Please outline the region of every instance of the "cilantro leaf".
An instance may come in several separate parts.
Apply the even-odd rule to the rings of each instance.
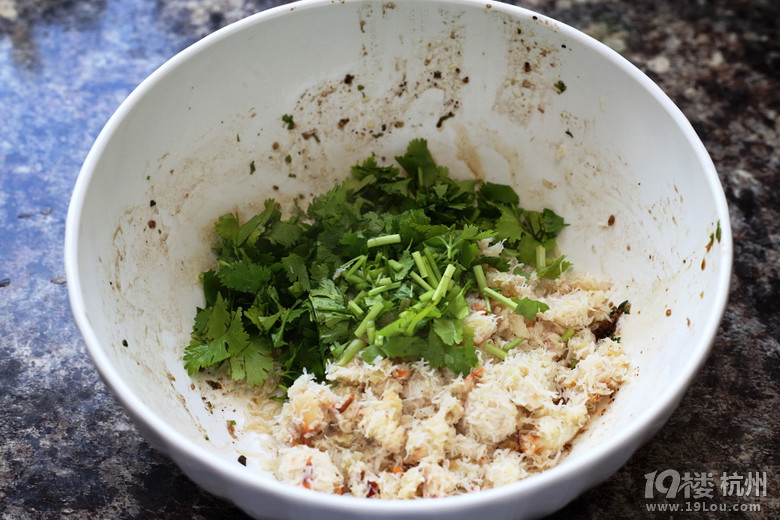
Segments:
[[[427,141],[423,139],[414,139],[409,144],[405,155],[396,157],[396,161],[401,165],[411,178],[416,180],[417,184],[422,187],[428,188],[434,185],[438,181],[448,178],[448,169],[442,166],[438,166],[435,162],[427,146]]]
[[[231,264],[227,264],[221,267],[217,274],[218,279],[225,287],[239,292],[255,294],[271,280],[271,271],[269,267],[246,260],[242,260]]]
[[[550,279],[556,279],[573,264],[564,260],[565,256],[561,255],[550,263],[544,267],[536,269],[538,276]]]
[[[193,375],[203,368],[217,364],[227,359],[235,352],[241,352],[248,345],[249,337],[244,328],[241,320],[242,312],[240,307],[232,316],[228,325],[225,321],[222,313],[211,313],[207,327],[207,334],[215,333],[212,340],[205,342],[195,342],[186,348],[184,357],[185,367],[189,374]]]
[[[539,312],[543,312],[549,309],[549,306],[543,302],[526,298],[518,299],[520,298],[514,298],[511,300],[518,304],[517,305],[515,312],[522,315],[529,320],[533,320]]]
[[[463,323],[458,319],[437,318],[433,320],[433,330],[444,343],[448,345],[453,345],[461,343],[463,340]]]
[[[292,253],[282,259],[282,264],[284,267],[286,275],[289,281],[294,283],[297,282],[304,291],[308,291],[310,288],[310,284],[307,266],[305,260],[299,255]]]

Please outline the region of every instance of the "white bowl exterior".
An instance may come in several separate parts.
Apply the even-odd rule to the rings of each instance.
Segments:
[[[504,518],[534,517],[553,511],[613,473],[669,417],[708,352],[725,305],[731,264],[731,236],[725,199],[709,157],[687,121],[652,82],[615,53],[570,28],[520,8],[469,1],[396,1],[392,3],[307,1],[263,12],[215,33],[169,61],[133,93],[107,124],[86,160],[73,195],[66,230],[66,267],[74,315],[101,375],[148,438],[201,486],[264,518],[305,518],[315,512],[321,518],[475,517]],[[373,152],[389,161],[415,136],[427,137],[435,157],[455,174],[515,184],[525,208],[552,207],[570,223],[559,243],[578,269],[613,279],[616,293],[630,299],[634,310],[621,331],[623,344],[636,368],[636,376],[622,388],[606,413],[584,432],[558,467],[515,484],[466,496],[408,502],[374,501],[324,495],[289,487],[235,463],[238,446],[228,434],[222,416],[209,413],[183,368],[181,358],[196,306],[203,304],[197,274],[211,266],[210,232],[215,217],[234,210],[246,218],[270,196],[290,205],[301,194],[304,202],[348,173],[348,167]],[[288,131],[280,117],[292,114],[298,128]],[[707,247],[719,224],[722,239]],[[568,87],[560,94],[553,85],[560,80]],[[313,130],[318,136],[305,139],[300,133]]]

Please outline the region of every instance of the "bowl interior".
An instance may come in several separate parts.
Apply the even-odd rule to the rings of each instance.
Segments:
[[[86,161],[75,191],[69,220],[66,259],[74,312],[101,374],[148,430],[167,428],[162,444],[185,441],[232,463],[259,439],[234,440],[224,425],[231,411],[210,411],[180,361],[196,308],[203,303],[197,274],[214,264],[210,250],[212,222],[226,211],[249,217],[271,196],[285,205],[302,204],[347,175],[349,166],[373,153],[388,164],[415,137],[425,137],[435,157],[456,175],[514,184],[525,208],[552,208],[570,223],[559,242],[577,270],[613,280],[616,303],[629,298],[633,310],[620,335],[635,368],[635,377],[618,392],[615,402],[579,437],[556,471],[562,471],[624,442],[628,436],[645,438],[665,420],[707,351],[724,306],[731,251],[726,204],[709,158],[685,119],[649,80],[614,53],[572,29],[522,9],[473,2],[403,2],[308,2],[267,11],[216,33],[171,60],[132,94],[109,122]],[[281,116],[291,115],[296,127],[289,130]],[[707,246],[720,226],[721,240]]]

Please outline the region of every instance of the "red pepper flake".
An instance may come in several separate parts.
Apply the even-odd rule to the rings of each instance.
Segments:
[[[150,229],[155,229],[156,227],[156,221],[152,220],[149,220],[147,224]]]
[[[615,217],[614,215],[610,215],[607,222],[607,225],[610,226],[614,225],[615,221]]]
[[[340,405],[337,409],[338,413],[343,413],[354,400],[354,396],[350,395],[345,401],[345,402]]]
[[[367,481],[367,485],[368,489],[366,496],[367,497],[369,498],[375,496],[379,494],[379,486],[377,482],[373,481]]]
[[[404,379],[408,377],[410,373],[410,371],[409,370],[401,369],[397,369],[392,372],[393,377],[397,379]]]
[[[476,379],[480,378],[484,371],[484,367],[480,367],[471,371],[467,377],[466,376],[465,381],[470,383],[475,381]]]

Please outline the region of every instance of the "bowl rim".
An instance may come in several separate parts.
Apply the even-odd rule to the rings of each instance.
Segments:
[[[710,352],[727,304],[733,259],[733,240],[725,195],[712,160],[692,126],[682,112],[650,78],[617,52],[567,24],[522,7],[491,1],[486,4],[483,0],[434,0],[430,2],[469,8],[488,7],[520,19],[532,19],[551,24],[559,34],[592,50],[627,74],[655,99],[686,137],[705,173],[709,193],[713,197],[720,222],[721,235],[720,248],[721,260],[713,300],[713,309],[702,328],[703,333],[692,342],[695,353],[685,365],[677,367],[676,383],[665,389],[652,406],[641,410],[629,427],[563,466],[559,465],[511,484],[467,494],[437,498],[420,498],[412,500],[377,500],[315,492],[283,483],[251,471],[201,447],[171,426],[136,396],[120,375],[105,352],[87,315],[79,267],[79,233],[86,196],[100,158],[123,121],[151,88],[163,81],[169,73],[213,44],[251,26],[265,23],[279,16],[293,15],[305,9],[335,7],[342,3],[379,3],[371,0],[348,0],[341,2],[326,0],[300,0],[261,11],[213,32],[171,57],[138,85],[119,106],[100,132],[84,161],[76,181],[67,213],[64,246],[64,260],[71,312],[84,340],[87,351],[104,382],[135,422],[152,431],[162,440],[167,455],[180,465],[173,453],[197,461],[223,477],[247,488],[261,489],[289,501],[304,501],[313,506],[368,515],[378,512],[400,515],[455,512],[467,505],[471,508],[494,502],[508,501],[517,496],[526,496],[554,484],[563,477],[577,477],[604,462],[614,453],[628,451],[627,458],[663,424],[677,405]],[[395,0],[402,4],[416,0]]]

